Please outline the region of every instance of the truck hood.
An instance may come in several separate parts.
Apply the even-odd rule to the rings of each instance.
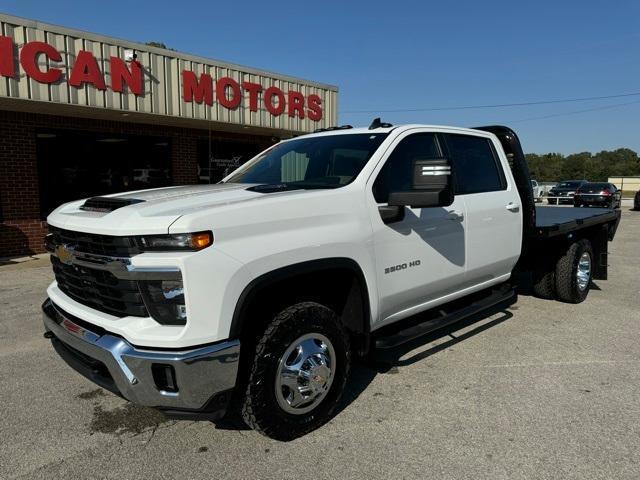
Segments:
[[[252,184],[215,184],[213,185],[201,185],[170,187],[121,193],[98,197],[110,200],[122,200],[122,206],[111,211],[90,211],[81,209],[87,199],[64,204],[49,215],[46,222],[57,227],[72,230],[109,235],[126,235],[167,233],[169,228],[180,216],[210,208],[220,207],[241,202],[260,201],[272,195],[289,195],[305,191],[294,191],[266,194],[247,190]]]

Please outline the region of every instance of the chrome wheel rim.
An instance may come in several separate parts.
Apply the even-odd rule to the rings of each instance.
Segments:
[[[305,414],[317,407],[327,395],[333,381],[336,364],[336,357],[334,348],[327,336],[317,333],[311,333],[300,337],[291,344],[280,358],[275,383],[275,394],[279,405],[285,412],[296,415]]]
[[[577,283],[578,287],[582,292],[586,289],[588,285],[590,280],[591,270],[591,257],[588,252],[584,252],[581,256],[578,263],[578,267],[576,273]]]

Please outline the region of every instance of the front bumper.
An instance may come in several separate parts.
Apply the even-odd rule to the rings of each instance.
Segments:
[[[46,336],[52,340],[54,348],[70,366],[95,383],[116,393],[135,404],[175,411],[189,411],[198,412],[208,409],[214,401],[219,404],[221,398],[228,400],[228,394],[236,384],[240,347],[238,340],[227,341],[205,346],[177,351],[157,350],[135,347],[122,338],[111,334],[98,327],[94,327],[66,313],[48,299],[42,306]],[[169,391],[163,388],[164,383],[154,371],[173,371],[174,388]]]

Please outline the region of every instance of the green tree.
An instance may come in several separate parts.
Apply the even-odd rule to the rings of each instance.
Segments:
[[[587,166],[589,161],[591,160],[591,152],[580,152],[582,153],[572,154],[563,159],[561,173],[562,179],[588,179],[589,175]]]
[[[531,177],[541,182],[556,181],[561,175],[561,171],[562,161],[564,157],[560,154],[556,153],[550,153],[542,155],[534,154],[527,154],[526,158],[530,169]]]
[[[602,151],[595,154],[588,152],[577,153],[566,156],[557,153],[539,154],[527,154],[526,157],[532,177],[543,182],[550,182],[573,179],[586,179],[590,181],[604,181],[613,176],[640,176],[640,158],[636,152],[627,148],[621,148],[613,151]]]

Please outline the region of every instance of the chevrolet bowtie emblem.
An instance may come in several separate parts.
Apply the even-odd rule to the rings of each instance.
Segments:
[[[73,262],[73,256],[74,258],[73,251],[74,249],[70,246],[66,244],[56,246],[55,250],[55,254],[60,261],[61,262],[66,265],[71,265]]]

